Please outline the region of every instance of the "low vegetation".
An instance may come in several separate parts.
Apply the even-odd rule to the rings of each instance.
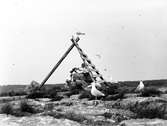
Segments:
[[[167,106],[165,104],[158,107],[156,106],[154,106],[150,103],[146,103],[148,104],[143,105],[145,104],[141,105],[137,105],[139,106],[132,109],[130,110],[133,111],[135,114],[136,112],[137,118],[151,118],[149,119],[157,118],[166,119],[165,114],[166,116],[166,112]]]
[[[28,102],[24,100],[20,102],[20,111],[22,112],[24,112],[33,113],[31,114],[36,113],[34,108],[30,105],[27,103]]]
[[[70,82],[72,81],[67,81],[68,89],[68,91],[64,94],[69,97],[72,95],[78,94],[82,91],[84,90],[83,86],[85,82],[83,84],[82,82],[84,81],[78,81]]]
[[[12,115],[14,112],[12,105],[9,103],[7,103],[3,105],[1,109],[0,113],[10,115],[8,114]]]
[[[0,93],[0,97],[8,96],[12,97],[10,96],[22,96],[28,94],[24,91],[17,91],[11,90],[9,91]]]
[[[25,101],[21,101],[18,108],[14,107],[11,103],[5,103],[2,107],[0,113],[10,115],[19,116],[17,117],[23,116],[30,115],[38,112],[32,107],[32,106],[27,103],[27,101],[23,100]]]
[[[78,114],[74,112],[70,111],[65,112],[67,113],[53,112],[49,112],[44,114],[45,116],[49,116],[48,115],[58,119],[65,118],[63,119],[68,119],[74,121],[75,121],[81,124],[93,126],[103,126],[108,125],[106,126],[110,125],[110,122],[106,121],[95,121],[92,119],[87,118],[86,116],[82,114]]]
[[[141,92],[141,96],[144,97],[157,96],[161,96],[159,95],[163,93],[156,88],[154,87],[148,87],[146,88]]]
[[[48,112],[43,115],[48,115],[58,119],[63,118],[71,120],[76,121],[80,123],[84,121],[84,120],[88,120],[85,116],[81,114],[77,114],[71,111],[67,111],[66,113],[54,112]]]
[[[76,113],[69,111],[71,112],[66,112],[66,113],[63,118],[64,118],[75,121],[80,122],[82,122],[88,119],[83,115],[81,114],[76,114]]]
[[[91,95],[90,91],[85,90],[81,92],[78,98],[80,99],[87,98],[90,100],[94,99],[94,96]]]
[[[58,95],[58,92],[61,92],[61,89],[63,88],[59,87],[61,88],[57,87],[59,88],[55,87],[51,89],[47,89],[43,88],[42,90],[34,91],[36,92],[31,92],[31,93],[27,95],[27,98],[33,99],[38,98],[51,98],[53,102],[54,101],[57,101],[62,99],[63,97]]]
[[[46,97],[46,93],[45,92],[41,92],[37,91],[39,92],[33,92],[27,95],[27,98],[33,99],[38,98],[45,98]]]
[[[104,100],[112,100],[123,99],[126,92],[126,90],[123,90],[119,92],[118,93],[113,95],[109,95],[104,98]]]
[[[91,95],[91,92],[83,88],[82,83],[74,81],[69,88],[60,87],[56,86],[51,88],[47,88],[43,87],[42,90],[38,90],[27,95],[26,100],[21,101],[19,105],[15,106],[11,103],[7,103],[3,105],[0,112],[8,115],[21,116],[19,117],[40,113],[42,116],[44,112],[46,116],[51,116],[58,119],[67,119],[78,122],[78,123],[86,125],[111,125],[111,121],[112,119],[117,123],[121,122],[121,121],[130,119],[135,118],[156,118],[167,119],[167,117],[165,117],[167,108],[166,102],[158,102],[150,101],[143,97],[149,97],[149,99],[153,99],[158,97],[152,97],[155,96],[160,96],[162,92],[157,89],[159,88],[150,87],[152,88],[146,86],[144,90],[137,93],[133,94],[136,87],[134,86],[130,87],[126,85],[123,85],[119,83],[114,83],[108,82],[102,84],[101,91],[105,93],[105,97],[98,98],[101,100],[105,100],[104,104],[104,108],[109,109],[113,112],[114,109],[116,109],[117,113],[105,112],[99,115],[100,120],[96,121],[92,119],[98,115],[88,116],[85,114],[79,114],[77,110],[73,112],[71,108],[69,112],[68,107],[72,108],[79,104],[78,101],[76,102],[74,101],[76,97],[67,98],[67,102],[65,98],[60,102],[50,102],[53,101],[58,101],[62,99],[65,95],[70,97],[72,95],[77,94],[79,99],[87,98],[89,100],[95,99],[95,97]],[[25,95],[28,93],[24,91],[17,91],[11,90],[5,93],[1,93],[0,96],[16,96]],[[124,116],[126,115],[118,110],[126,110],[133,113],[135,116]],[[81,101],[82,107],[87,107],[87,105],[92,105],[93,101],[86,105],[86,99],[83,104]],[[35,99],[38,98],[50,98],[48,103],[47,99]],[[38,102],[45,103],[44,106]],[[27,101],[31,101],[33,105],[32,105]],[[124,96],[128,99],[127,102]],[[100,106],[96,105],[95,108]],[[35,105],[39,108],[34,107]],[[126,95],[126,93],[130,93]],[[102,115],[102,120],[101,118]]]

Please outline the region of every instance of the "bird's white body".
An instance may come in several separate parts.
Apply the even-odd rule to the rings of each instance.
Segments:
[[[136,89],[138,91],[140,91],[144,89],[144,85],[142,81],[140,81],[140,82]]]
[[[101,96],[106,96],[96,88],[96,85],[99,85],[94,82],[92,82],[91,85],[92,85],[91,94],[96,97]]]

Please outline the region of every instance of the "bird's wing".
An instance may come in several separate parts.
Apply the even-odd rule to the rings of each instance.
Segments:
[[[96,89],[97,90],[95,90],[97,94],[101,96],[105,96],[103,93]]]
[[[140,88],[140,85],[138,85],[136,89],[137,90],[141,89]]]

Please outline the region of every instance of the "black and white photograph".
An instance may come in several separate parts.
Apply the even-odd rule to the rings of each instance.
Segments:
[[[0,126],[167,126],[167,0],[0,0]]]

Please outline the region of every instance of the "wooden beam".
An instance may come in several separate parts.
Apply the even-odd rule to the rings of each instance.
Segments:
[[[66,57],[68,55],[75,45],[73,42],[72,44],[68,49],[57,63],[53,68],[44,79],[40,85],[39,89],[43,86],[50,77],[59,66]],[[75,41],[78,42],[80,39],[78,36]],[[72,39],[71,40],[72,42]]]

